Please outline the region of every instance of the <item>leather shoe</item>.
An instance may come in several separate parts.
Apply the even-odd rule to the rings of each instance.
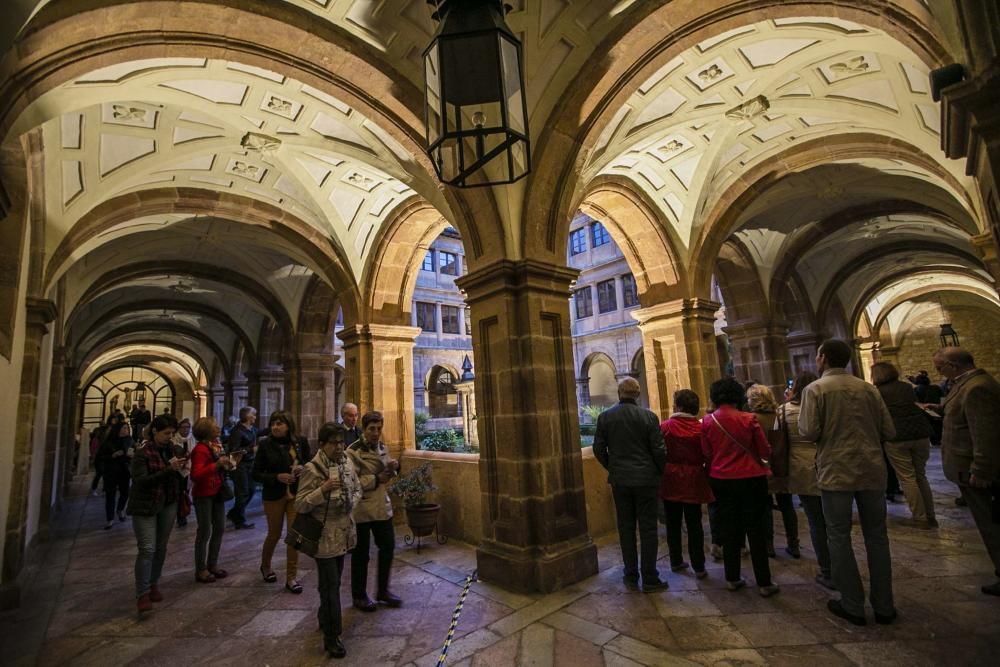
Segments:
[[[890,624],[898,617],[898,613],[894,610],[890,614],[886,615],[875,612],[874,617],[877,624],[886,625]]]
[[[376,599],[379,602],[389,607],[394,608],[401,607],[403,600],[389,591],[384,591],[377,594]]]
[[[651,593],[668,589],[669,586],[667,581],[659,579],[647,581],[643,579],[642,588],[642,592],[647,593]]]
[[[627,590],[634,592],[639,592],[640,589],[638,577],[623,576],[622,580]]]
[[[353,598],[353,605],[354,608],[364,612],[373,612],[377,610],[377,606],[376,603],[366,596],[363,598]]]
[[[246,529],[251,529],[255,527],[255,524],[251,522],[245,522],[243,523],[235,526],[237,530]]]
[[[827,603],[828,610],[835,615],[857,626],[864,626],[868,624],[864,616],[858,616],[850,613],[842,607],[840,600],[829,600]]]
[[[141,595],[137,600],[137,610],[140,614],[148,612],[152,610],[153,606],[152,602],[148,593]]]
[[[331,641],[324,641],[324,648],[325,650],[331,658],[340,659],[345,657],[347,653],[344,645],[339,637],[338,637]]]
[[[164,598],[157,585],[153,584],[155,585],[151,585],[149,593],[149,599],[153,602],[161,602]]]

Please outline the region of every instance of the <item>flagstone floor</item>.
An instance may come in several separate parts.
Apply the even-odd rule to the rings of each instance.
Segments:
[[[516,595],[485,583],[472,584],[448,657],[449,666],[551,665],[573,667],[651,665],[903,665],[986,665],[1000,653],[1000,599],[980,594],[979,586],[993,581],[992,569],[968,511],[953,505],[957,490],[941,478],[938,452],[934,452],[930,469],[941,529],[930,533],[898,525],[909,514],[904,504],[890,505],[890,532],[899,620],[891,626],[853,627],[826,612],[827,592],[812,582],[815,565],[811,550],[804,547],[802,560],[786,558],[778,519],[778,559],[771,562],[782,593],[770,599],[760,598],[752,587],[733,594],[724,589],[720,563],[709,563],[710,576],[699,582],[690,573],[674,574],[662,563],[670,589],[656,594],[629,593],[620,585],[620,556],[613,535],[598,540],[601,573],[553,595]],[[257,570],[264,525],[258,500],[252,506],[253,530],[226,532],[221,563],[231,576],[208,586],[193,582],[194,523],[173,532],[161,587],[166,599],[146,618],[138,619],[134,610],[132,574],[135,544],[128,522],[103,531],[103,498],[85,496],[83,481],[58,518],[50,540],[32,553],[29,574],[33,579],[21,608],[0,614],[0,662],[9,665],[290,665],[325,664],[316,619],[316,574],[308,557],[301,560],[304,595],[289,595],[280,584],[263,584]],[[364,615],[349,608],[349,586],[344,585],[346,659],[329,664],[435,666],[465,579],[475,567],[474,548],[457,543],[428,545],[420,554],[402,544],[401,531],[393,575],[393,590],[405,599],[404,607]],[[808,545],[806,522],[799,509],[803,545]],[[283,547],[274,562],[282,582]],[[859,562],[864,570],[863,546],[855,535]]]

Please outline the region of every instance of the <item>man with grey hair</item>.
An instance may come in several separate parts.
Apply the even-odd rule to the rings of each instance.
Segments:
[[[362,439],[362,430],[359,425],[359,409],[356,404],[348,402],[343,405],[341,409],[341,423],[345,429],[345,446],[349,446]]]
[[[640,393],[639,383],[632,377],[623,379],[618,386],[619,403],[601,414],[597,421],[593,450],[596,458],[608,471],[616,509],[617,522],[624,567],[624,584],[630,590],[639,590],[640,569],[636,543],[636,529],[637,523],[641,547],[641,575],[643,592],[651,592],[667,588],[667,582],[660,579],[656,566],[658,540],[657,529],[658,488],[665,463],[665,449],[657,415],[637,405],[636,400]]]
[[[995,575],[1000,579],[1000,526],[995,508],[1000,490],[1000,383],[984,370],[976,367],[973,357],[968,351],[955,347],[946,347],[935,353],[933,359],[934,368],[950,382],[952,388],[939,406],[943,416],[942,451],[942,465],[946,478],[957,484],[972,514],[995,569]],[[982,593],[1000,596],[1000,581],[981,587]]]

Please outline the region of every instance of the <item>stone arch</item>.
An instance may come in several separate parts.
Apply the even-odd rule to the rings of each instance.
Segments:
[[[617,402],[617,385],[619,372],[612,357],[605,352],[595,351],[586,357],[581,365],[581,378],[588,378],[588,394],[591,405],[601,405],[605,407],[609,407]]]
[[[765,323],[771,321],[771,310],[762,285],[756,262],[744,244],[735,237],[731,237],[718,250],[714,267],[715,281],[722,295],[726,310],[726,320],[729,328],[746,322]]]
[[[681,243],[672,226],[661,219],[645,193],[624,177],[609,176],[596,179],[590,183],[578,209],[603,223],[622,252],[635,277],[640,303],[647,305],[689,296],[686,271],[676,249]],[[563,239],[565,245],[570,226],[566,223]]]
[[[460,408],[457,399],[457,392],[454,387],[454,383],[462,376],[456,368],[446,363],[436,363],[428,371],[424,379],[425,398],[428,414],[431,419],[448,419],[458,417]],[[446,377],[450,377],[450,381],[445,381]]]
[[[807,293],[797,272],[792,272],[771,301],[775,316],[783,322],[787,323],[790,334],[816,331],[816,318]]]
[[[206,360],[221,364],[222,360],[214,359],[208,360],[196,350],[176,340],[147,338],[141,338],[136,340],[129,340],[127,344],[137,344],[163,347],[183,354],[192,358],[199,364],[201,371],[207,374],[211,372],[212,365],[206,365]],[[113,338],[98,346],[95,346],[81,361],[77,368],[79,369],[75,378],[77,380],[81,380],[91,362],[86,360],[91,358],[95,359],[104,353],[112,350],[120,346],[120,341]]]
[[[299,308],[297,332],[297,351],[318,354],[332,354],[334,345],[333,331],[336,323],[338,310],[341,306],[338,296],[331,287],[317,276],[313,276],[306,291]]]
[[[880,29],[913,51],[928,67],[938,67],[960,57],[960,53],[952,56],[932,30],[936,23],[926,7],[913,0],[896,3],[886,0],[854,6],[831,2],[783,2],[779,0],[759,0],[708,9],[697,0],[683,0],[655,4],[650,10],[625,13],[622,26],[593,52],[601,57],[593,57],[541,130],[550,139],[536,151],[535,169],[551,176],[531,182],[525,201],[522,241],[525,255],[539,257],[549,254],[557,257],[565,242],[562,221],[571,217],[578,195],[584,188],[578,177],[599,139],[640,85],[683,51],[708,38],[742,27],[754,17],[789,18],[800,16],[837,17]]]

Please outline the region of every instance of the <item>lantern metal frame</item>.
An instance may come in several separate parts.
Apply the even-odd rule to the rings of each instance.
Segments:
[[[481,187],[514,183],[531,172],[530,134],[526,99],[523,46],[502,18],[510,8],[499,0],[428,0],[436,9],[432,17],[439,22],[438,30],[423,53],[425,76],[424,85],[425,99],[424,110],[427,146],[427,151],[439,180],[447,184],[462,188]],[[488,102],[500,106],[500,122],[488,128],[479,123],[472,129],[463,128],[461,107],[456,106],[454,130],[448,131],[447,100],[447,87],[456,83],[448,80],[447,69],[441,62],[442,43],[478,37],[495,39],[496,43],[492,50],[496,60],[493,64],[499,80],[497,87],[498,99]],[[503,44],[504,40],[514,48],[520,97],[520,108],[512,112],[520,114],[524,132],[513,128],[511,124],[512,111],[506,88]],[[497,12],[500,20],[492,22],[492,27],[464,31],[449,29],[449,14],[468,11]],[[450,141],[457,147],[457,166],[454,177],[446,177],[441,153]],[[494,180],[489,179],[483,170],[505,151],[506,155],[505,177]],[[431,87],[427,77],[435,46],[437,49],[436,71],[438,78],[436,111],[432,111]],[[486,137],[497,134],[506,135],[499,144],[485,151]],[[514,150],[521,143],[524,154],[522,173],[515,165]],[[466,164],[466,143],[470,139],[473,143],[473,163]],[[432,130],[432,112],[439,118],[436,130]],[[482,177],[475,182],[469,182],[473,176]],[[454,22],[461,22],[461,18],[452,16]],[[432,132],[437,135],[432,142]]]
[[[942,323],[940,326],[940,339],[942,347],[960,347],[960,342],[958,334],[950,323]]]

